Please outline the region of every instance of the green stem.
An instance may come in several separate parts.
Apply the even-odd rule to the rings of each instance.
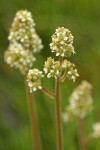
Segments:
[[[56,89],[55,90],[56,96],[55,101],[56,99],[55,103],[56,117],[56,131],[57,145],[57,150],[63,150],[63,145],[62,130],[62,126],[61,111],[60,96],[60,79],[59,76],[56,80]]]
[[[78,130],[79,140],[80,146],[80,150],[87,150],[87,145],[85,136],[84,131],[84,124],[83,120],[78,118]]]
[[[36,113],[35,99],[34,94],[30,93],[29,88],[26,81],[25,80],[26,92],[28,101],[29,111],[29,115],[31,124],[32,132],[32,140],[33,138],[32,142],[34,146],[33,150],[34,149],[37,150],[41,150],[42,148],[41,149],[40,139],[39,132],[38,128],[39,130],[38,125],[38,121]]]

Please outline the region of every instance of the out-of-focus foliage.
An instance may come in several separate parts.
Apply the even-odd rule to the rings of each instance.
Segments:
[[[62,104],[62,111],[64,111],[66,106],[68,103],[68,98],[75,87],[81,80],[85,79],[93,84],[94,110],[92,114],[85,119],[86,129],[87,136],[92,130],[92,123],[100,121],[100,91],[99,93],[100,85],[100,22],[100,0],[82,0],[78,1],[74,0],[8,0],[0,0],[0,150],[31,150],[31,132],[29,120],[28,115],[27,104],[24,86],[24,80],[20,73],[16,70],[11,68],[6,64],[4,62],[4,57],[3,55],[8,46],[8,42],[7,37],[14,17],[16,12],[21,9],[26,9],[32,12],[34,19],[36,23],[36,28],[37,32],[43,40],[44,49],[41,53],[37,55],[37,61],[34,65],[41,70],[45,61],[47,57],[51,55],[50,52],[49,44],[51,41],[51,36],[55,30],[59,26],[63,26],[70,29],[74,37],[74,45],[76,53],[71,59],[72,62],[75,62],[78,72],[80,76],[74,84],[68,80],[61,84]],[[42,93],[40,91],[36,91],[36,102],[39,120],[40,131],[42,142],[43,150],[55,150],[56,146],[55,141],[55,133],[54,102]],[[69,150],[77,150],[79,149],[77,136],[77,132],[76,128],[77,124],[73,122],[68,124],[69,125],[64,124],[64,139],[65,149],[67,149],[67,145]],[[97,141],[93,141],[89,148],[92,150],[100,150],[100,143],[98,139]],[[44,84],[50,89],[54,88],[54,80],[50,79],[45,79]]]

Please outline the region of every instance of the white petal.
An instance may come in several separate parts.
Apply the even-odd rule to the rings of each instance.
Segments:
[[[69,37],[64,37],[64,40],[67,40],[68,38]]]
[[[62,41],[59,43],[63,45],[64,43],[64,41]]]
[[[71,75],[71,71],[68,71],[68,74]]]
[[[61,53],[56,53],[56,56],[59,56],[60,54]]]
[[[46,74],[48,71],[48,70],[49,69],[45,68],[43,69]]]
[[[35,87],[34,86],[33,91],[36,91],[38,89]]]
[[[61,56],[64,57],[64,53],[62,53]]]
[[[51,76],[50,72],[47,76],[49,79]]]
[[[42,86],[38,86],[38,89],[42,89]]]

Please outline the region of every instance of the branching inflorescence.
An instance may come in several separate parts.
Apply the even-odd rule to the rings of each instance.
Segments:
[[[32,129],[32,135],[33,133],[34,142],[33,140],[35,150],[41,150],[41,147],[39,133],[37,117],[35,105],[35,101],[34,101],[33,96],[29,91],[29,87],[31,88],[31,92],[36,90],[36,88],[39,88],[40,90],[41,86],[40,77],[42,77],[42,76],[41,72],[36,69],[31,70],[29,71],[29,69],[31,69],[33,67],[34,61],[36,61],[35,53],[40,52],[43,47],[42,42],[38,34],[36,33],[34,20],[33,19],[31,13],[26,10],[21,10],[17,12],[11,27],[10,32],[8,37],[9,43],[10,43],[8,48],[5,52],[4,57],[5,62],[12,67],[16,68],[17,69],[21,72],[25,79],[26,91],[28,99],[29,112]],[[29,80],[35,81],[34,82],[34,84],[29,81],[28,86],[26,83],[26,76],[28,72],[28,70],[29,72],[29,76],[28,74]],[[32,84],[32,89],[31,87]],[[35,74],[34,72],[35,70]],[[33,104],[34,103],[34,106]]]
[[[47,78],[54,77],[56,80],[58,76],[59,78],[60,76],[61,81],[63,81],[67,78],[66,77],[74,81],[75,81],[76,77],[80,76],[79,75],[77,72],[77,69],[75,68],[75,64],[72,63],[65,58],[68,57],[75,53],[73,45],[72,46],[73,41],[73,37],[70,31],[67,29],[63,27],[57,27],[59,28],[55,30],[57,31],[52,35],[52,42],[50,44],[51,52],[56,52],[56,56],[59,56],[59,59],[61,59],[61,62],[60,60],[56,61],[55,62],[54,58],[48,57],[46,62],[45,60],[43,71],[44,69],[44,74],[48,75],[47,76]],[[28,81],[29,83],[29,79],[28,77]],[[34,81],[33,82],[34,84]],[[33,87],[34,89],[34,86]]]
[[[73,36],[69,30],[63,27],[58,27],[53,35],[51,36],[52,40],[50,44],[50,48],[52,53],[55,53],[58,59],[59,60],[54,60],[54,58],[50,57],[48,57],[44,64],[43,71],[41,71],[37,68],[33,68],[34,61],[36,61],[35,53],[40,52],[43,47],[42,42],[42,41],[37,33],[36,33],[34,20],[33,19],[31,13],[26,10],[21,10],[17,12],[17,13],[12,24],[8,38],[10,44],[4,55],[5,62],[12,67],[13,67],[20,70],[19,71],[25,76],[26,87],[26,91],[28,96],[30,109],[30,113],[31,123],[33,131],[35,150],[41,150],[41,148],[38,130],[38,124],[36,116],[35,107],[33,107],[33,101],[32,92],[34,92],[38,90],[39,89],[40,90],[55,100],[56,125],[57,133],[57,150],[63,150],[62,122],[61,119],[62,115],[61,114],[60,87],[60,83],[65,81],[66,77],[74,82],[79,75],[76,68],[74,64],[68,60],[67,59],[73,54],[75,54],[75,52],[73,44]],[[67,122],[76,118],[78,123],[79,137],[80,143],[80,147],[82,150],[86,150],[87,148],[87,144],[93,139],[100,137],[100,122],[94,124],[92,133],[88,139],[85,139],[83,121],[87,114],[92,111],[93,107],[93,101],[91,93],[92,89],[92,85],[86,81],[82,81],[80,85],[74,90],[69,99],[69,104],[66,108],[66,112],[64,113],[63,114],[63,118],[65,122]],[[47,78],[51,78],[51,77],[55,78],[55,91],[53,92],[49,91],[46,87],[43,86],[42,82],[42,78],[46,76]]]
[[[51,97],[53,97],[55,100],[56,121],[57,129],[57,150],[63,150],[63,144],[62,129],[61,112],[60,95],[60,82],[64,81],[67,78],[72,80],[74,82],[79,75],[75,66],[76,65],[72,63],[65,58],[69,57],[75,53],[73,45],[73,37],[70,31],[67,29],[63,27],[57,27],[59,28],[55,30],[57,31],[52,35],[52,41],[50,44],[50,46],[51,52],[55,52],[57,57],[59,57],[59,59],[55,61],[54,58],[50,57],[48,57],[44,64],[44,68],[43,69],[44,73],[40,71],[37,69],[29,70],[27,77],[28,86],[30,87],[30,92],[35,91],[38,89],[39,89],[44,92]],[[52,93],[45,88],[42,84],[41,81],[42,76],[43,78],[43,74],[47,76],[47,78],[49,78],[54,77],[56,82],[55,83],[55,92]]]

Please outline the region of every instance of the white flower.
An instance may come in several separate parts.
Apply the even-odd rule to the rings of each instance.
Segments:
[[[42,85],[41,87],[39,84],[38,89],[42,89]]]

